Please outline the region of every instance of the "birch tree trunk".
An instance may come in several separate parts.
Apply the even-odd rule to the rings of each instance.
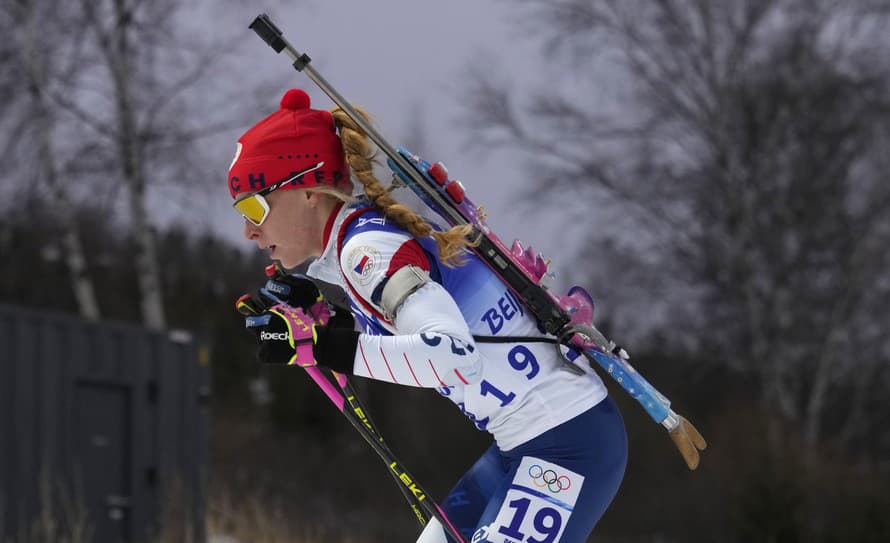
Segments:
[[[137,282],[140,294],[140,301],[144,325],[151,329],[162,329],[166,327],[156,244],[148,216],[145,191],[147,187],[144,161],[137,131],[130,87],[127,79],[128,55],[129,47],[123,13],[119,13],[119,25],[114,28],[117,51],[109,51],[115,94],[118,119],[118,130],[117,137],[123,177],[129,192],[128,202],[133,236],[137,249]],[[114,6],[120,10],[124,2],[117,0]]]
[[[112,21],[107,31],[103,27],[99,14],[102,2],[98,0],[83,0],[84,10],[97,35],[100,51],[106,62],[111,78],[115,117],[114,135],[122,179],[128,191],[128,209],[130,216],[132,237],[136,245],[136,255],[137,280],[143,324],[150,329],[160,330],[166,327],[156,241],[150,225],[146,200],[147,179],[144,152],[145,140],[140,133],[136,108],[135,91],[130,82],[136,63],[135,55],[137,44],[131,43],[134,21],[133,10],[137,7],[124,0],[113,0],[110,11]]]
[[[21,25],[17,26],[20,31],[19,46],[15,48],[22,71],[26,74],[37,138],[38,163],[42,166],[44,176],[60,223],[64,230],[62,241],[64,260],[68,269],[71,285],[80,315],[90,320],[97,320],[101,317],[93,282],[87,270],[87,261],[75,216],[75,209],[60,179],[54,135],[53,115],[47,96],[47,91],[52,73],[52,53],[47,51],[44,46],[45,37],[39,32],[40,24],[37,0],[18,3]]]

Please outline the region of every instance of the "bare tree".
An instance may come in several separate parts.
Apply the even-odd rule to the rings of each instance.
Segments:
[[[6,106],[16,102],[17,90],[24,107],[10,108],[6,111],[16,129],[11,132],[11,147],[26,148],[24,162],[33,165],[36,171],[35,175],[44,181],[54,204],[63,232],[61,242],[74,296],[81,315],[94,321],[101,316],[93,282],[87,271],[87,260],[75,217],[75,207],[66,188],[57,143],[57,117],[50,95],[52,87],[64,85],[77,69],[77,62],[62,62],[58,54],[61,48],[77,49],[79,34],[65,30],[65,7],[62,2],[51,0],[18,0],[5,7],[3,15],[6,34],[13,37],[6,61],[16,79],[25,83],[24,87],[9,88]],[[54,39],[48,40],[46,35],[53,35]]]
[[[107,68],[112,82],[111,98],[114,110],[113,123],[109,128],[113,131],[122,178],[128,189],[128,205],[133,234],[138,248],[137,255],[138,282],[144,324],[150,328],[161,329],[165,326],[156,244],[150,225],[145,198],[147,179],[145,149],[139,124],[134,85],[140,55],[134,36],[137,24],[144,23],[137,16],[138,2],[132,3],[122,0],[107,3],[99,1],[83,0],[82,5],[88,27],[95,35],[99,50]]]
[[[472,103],[472,128],[491,144],[516,147],[534,154],[537,174],[548,186],[590,194],[636,218],[634,226],[660,242],[662,260],[702,293],[700,347],[757,381],[763,409],[771,415],[773,443],[781,442],[783,424],[795,424],[809,445],[818,443],[827,432],[844,444],[863,438],[882,421],[866,407],[885,394],[890,345],[878,330],[890,328],[888,273],[890,269],[890,184],[886,180],[886,149],[890,128],[890,44],[886,3],[862,1],[735,0],[526,0],[520,14],[526,31],[538,34],[559,69],[547,90],[522,105],[519,95],[480,73],[467,96]],[[590,104],[607,101],[611,109]],[[603,76],[612,79],[604,92]]]
[[[214,64],[229,48],[212,39],[188,33],[179,14],[184,8],[180,3],[170,0],[146,2],[137,0],[80,0],[77,28],[88,37],[88,69],[79,74],[72,91],[53,95],[56,105],[79,121],[82,131],[95,138],[112,151],[114,171],[106,174],[101,191],[115,191],[120,184],[126,196],[126,211],[130,235],[136,246],[136,277],[143,323],[154,330],[166,327],[162,287],[163,270],[158,258],[157,243],[149,201],[149,189],[162,185],[195,188],[204,177],[205,168],[198,164],[203,156],[194,146],[199,138],[229,127],[232,121],[223,118],[210,123],[192,120],[197,116],[187,114],[189,107],[201,99],[187,92],[204,79]]]
[[[0,89],[6,99],[0,103],[0,124],[8,135],[2,142],[14,168],[3,177],[10,187],[38,170],[47,181],[42,186],[57,207],[65,235],[61,240],[65,258],[76,281],[73,286],[83,315],[98,316],[97,304],[90,301],[86,264],[73,217],[85,207],[102,209],[102,219],[114,222],[136,247],[133,301],[138,299],[143,323],[158,330],[166,326],[163,292],[166,271],[159,261],[154,224],[176,218],[184,225],[208,225],[189,203],[197,191],[219,179],[218,160],[210,161],[199,143],[216,134],[244,125],[244,118],[254,118],[261,110],[248,90],[265,86],[262,81],[252,81],[246,93],[244,84],[209,88],[208,76],[223,63],[234,59],[237,47],[246,40],[231,40],[232,30],[223,29],[214,33],[196,32],[198,23],[184,12],[197,7],[170,0],[82,0],[73,4],[51,0],[16,0],[0,9],[3,28],[14,38],[0,43]]]

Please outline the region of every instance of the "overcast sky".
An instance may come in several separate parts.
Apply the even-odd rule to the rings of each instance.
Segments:
[[[433,152],[426,159],[444,161],[453,177],[461,179],[475,203],[484,205],[489,214],[489,224],[509,244],[516,236],[557,259],[567,252],[556,248],[555,239],[566,227],[555,220],[542,226],[546,212],[518,211],[518,190],[529,185],[518,161],[506,153],[467,153],[468,131],[460,125],[462,79],[471,65],[484,62],[485,68],[518,85],[539,80],[541,71],[531,62],[538,45],[521,36],[511,20],[511,3],[503,1],[474,1],[388,0],[373,2],[349,0],[316,1],[277,4],[239,3],[219,13],[212,3],[205,4],[205,16],[213,18],[223,33],[245,41],[240,47],[238,60],[215,84],[236,86],[241,79],[280,82],[278,95],[292,86],[305,88],[313,98],[313,107],[332,108],[332,104],[305,75],[295,72],[284,55],[277,55],[246,27],[258,13],[266,11],[298,52],[310,54],[314,68],[349,100],[361,105],[374,116],[379,129],[392,144],[410,146],[403,140],[413,131],[411,115],[420,112],[423,119],[425,147]],[[243,223],[232,210],[223,179],[241,129],[216,138],[211,154],[220,172],[219,190],[210,200],[205,214],[211,221],[214,229],[233,239],[239,239]],[[278,107],[273,98],[268,105],[269,113]]]

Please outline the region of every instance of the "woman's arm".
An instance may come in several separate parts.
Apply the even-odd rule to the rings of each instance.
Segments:
[[[448,292],[439,284],[430,281],[406,298],[399,308],[394,323],[397,333],[392,336],[359,335],[354,367],[354,374],[406,385],[425,387],[436,387],[477,382],[480,378],[481,359],[459,308]]]
[[[348,292],[366,312],[387,323],[394,335],[355,334],[350,342],[355,348],[351,365],[343,348],[337,361],[321,361],[327,365],[344,365],[341,370],[358,375],[411,386],[436,387],[477,382],[480,378],[481,359],[463,315],[451,295],[438,283],[428,281],[412,286],[407,297],[396,296],[399,306],[382,308],[383,291],[396,272],[409,266],[428,273],[431,267],[428,258],[416,240],[403,232],[376,224],[369,224],[349,238],[340,251],[340,263]],[[347,340],[341,332],[340,339]]]

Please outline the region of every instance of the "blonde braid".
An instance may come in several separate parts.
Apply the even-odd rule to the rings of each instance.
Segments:
[[[436,231],[419,215],[406,206],[397,202],[373,174],[373,166],[376,153],[367,135],[345,111],[336,106],[331,112],[340,136],[346,159],[353,174],[363,185],[365,194],[374,205],[381,209],[384,215],[418,238],[432,236],[436,241],[441,262],[450,268],[463,263],[462,257],[466,247],[472,246],[472,242],[466,238],[472,231],[472,227],[468,225],[457,226],[443,232]],[[370,122],[370,118],[361,108],[353,107],[366,121]]]

